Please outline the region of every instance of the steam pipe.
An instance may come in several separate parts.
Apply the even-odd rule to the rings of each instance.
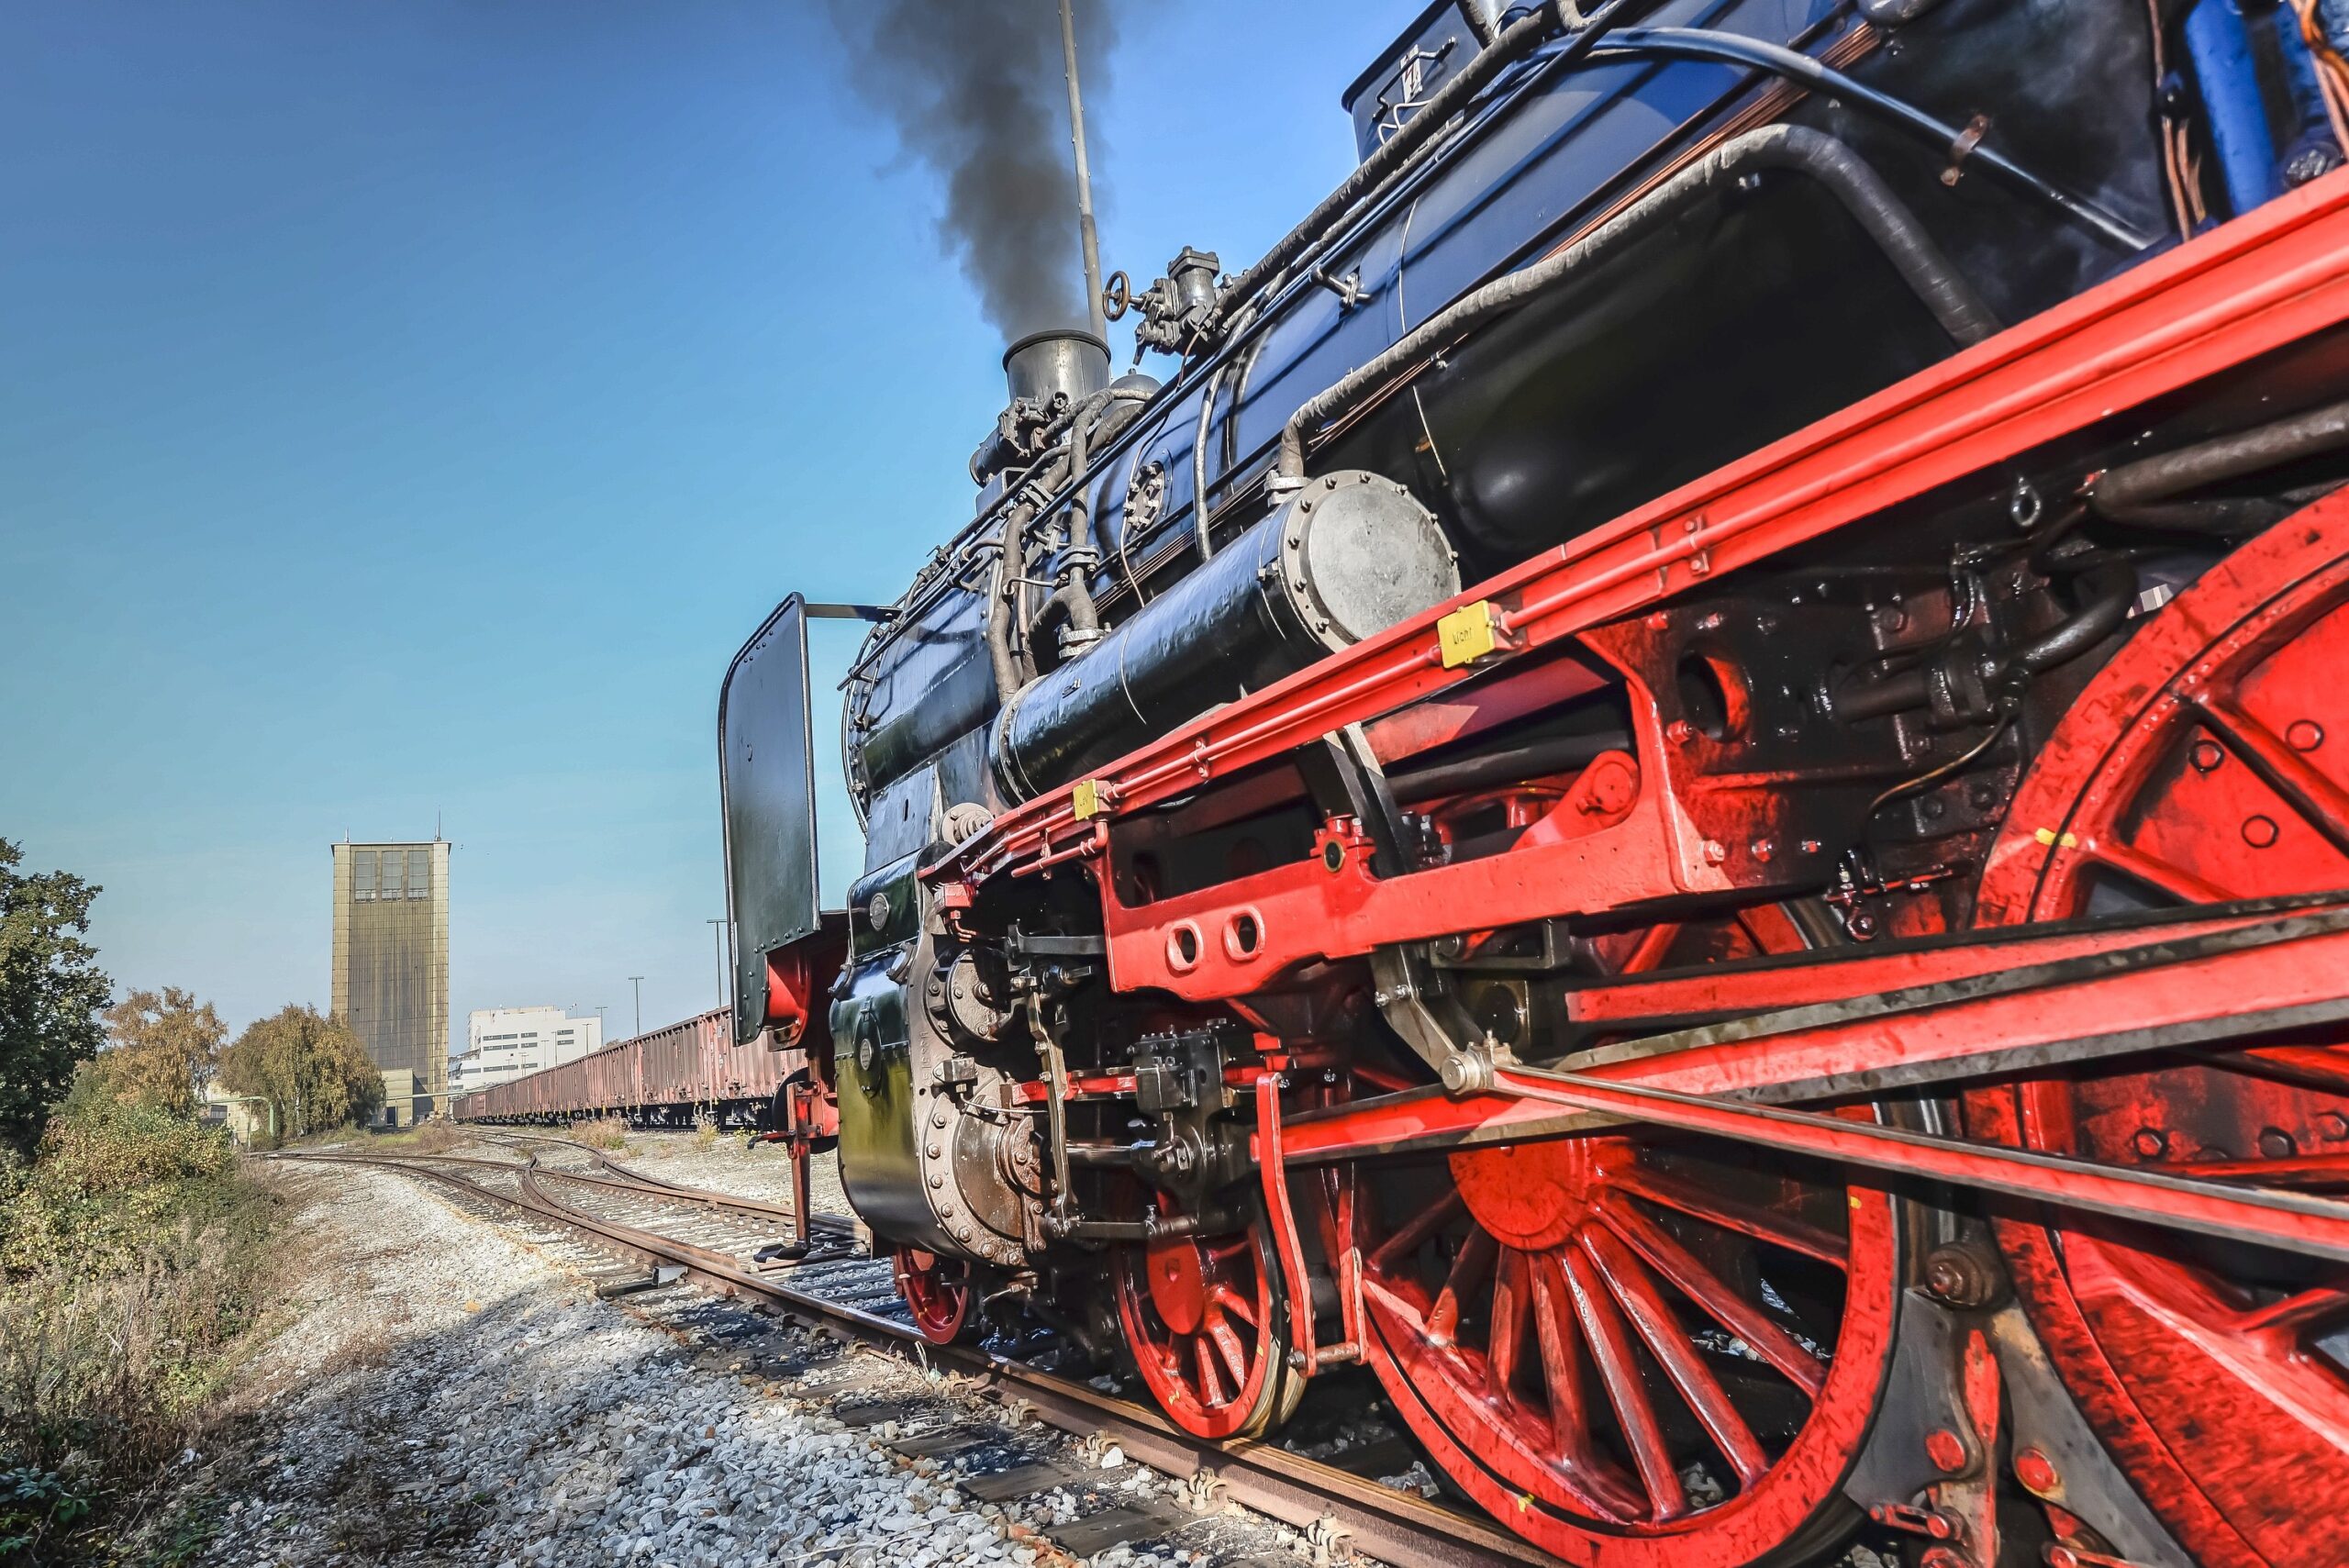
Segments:
[[[1021,664],[1012,642],[1012,595],[1017,578],[1024,573],[1024,560],[1015,561],[1015,555],[1024,557],[1027,523],[1033,515],[1033,506],[1023,502],[1007,513],[998,529],[996,560],[991,576],[985,635],[999,701],[1006,702],[1026,684]]]
[[[1999,328],[1998,321],[1872,168],[1845,144],[1822,133],[1798,127],[1775,124],[1722,144],[1572,246],[1469,293],[1295,411],[1281,432],[1276,475],[1291,484],[1304,480],[1307,433],[1353,410],[1394,379],[1464,334],[1587,269],[1755,171],[1773,168],[1806,174],[1824,186],[1869,236],[1947,334],[1961,345],[1980,341]]]
[[[1965,133],[1902,99],[1882,93],[1793,49],[1733,33],[1696,28],[1657,28],[1627,29],[1595,52],[1603,55],[1659,55],[1708,60],[1760,69],[1805,84],[1823,95],[1868,113],[1913,134],[1929,146],[1967,164],[1975,164],[2132,252],[2150,248],[2157,240],[2083,197],[2076,196],[1986,146],[1970,142]]]
[[[2124,562],[2094,567],[2082,575],[2092,595],[2074,614],[2045,633],[2002,652],[1984,651],[1977,643],[1953,648],[1952,655],[1970,667],[1962,672],[1972,682],[1990,689],[2017,673],[2037,675],[2090,651],[2121,627],[2137,590],[2135,570]],[[1854,722],[1933,706],[1935,686],[1956,684],[1948,659],[1939,659],[1886,676],[1852,682],[1834,694],[1831,706],[1837,720]]]
[[[2273,519],[2266,508],[2247,516],[2243,508],[2261,504],[2234,502],[2176,503],[2175,497],[2199,487],[2243,477],[2349,446],[2349,402],[2344,400],[2262,426],[2111,468],[2089,482],[2085,496],[2092,511],[2111,520],[2155,528],[2223,531],[2232,524]]]
[[[2122,626],[2137,590],[2135,570],[2124,562],[2094,568],[2083,576],[2093,595],[2073,616],[2048,631],[2013,650],[2010,657],[2014,666],[2035,674],[2057,667],[2090,651]]]

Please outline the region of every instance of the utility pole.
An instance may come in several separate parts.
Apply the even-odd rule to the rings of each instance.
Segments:
[[[1073,15],[1073,0],[1060,0],[1060,17],[1072,128],[1082,249],[1090,329],[1095,337],[1106,342],[1107,328],[1097,239],[1091,193]]]
[[[635,989],[635,1034],[640,1036],[642,1032],[641,1026],[641,982],[644,977],[640,975],[629,976]]]
[[[706,921],[713,928],[718,984],[718,1000],[722,1008],[729,1005],[729,991],[727,956],[729,919],[721,918]]]

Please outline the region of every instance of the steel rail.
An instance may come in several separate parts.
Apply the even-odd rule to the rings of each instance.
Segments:
[[[1074,1434],[1103,1433],[1136,1460],[1176,1480],[1205,1473],[1234,1502],[1300,1529],[1333,1524],[1351,1546],[1397,1568],[1489,1568],[1499,1563],[1553,1565],[1553,1560],[1511,1534],[1421,1497],[1260,1441],[1217,1442],[1183,1434],[1148,1407],[971,1346],[931,1345],[911,1327],[744,1269],[729,1255],[586,1213],[538,1189],[533,1165],[479,1161],[519,1173],[522,1193],[511,1196],[423,1162],[434,1156],[295,1153],[276,1156],[285,1160],[373,1166],[420,1175],[486,1202],[579,1230],[633,1261],[680,1267],[687,1279],[729,1297],[759,1297],[801,1326],[839,1329],[872,1346],[962,1373],[977,1389],[1024,1405],[1048,1424]]]

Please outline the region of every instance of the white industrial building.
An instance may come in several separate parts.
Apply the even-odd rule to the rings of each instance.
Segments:
[[[451,1060],[449,1083],[451,1095],[475,1091],[581,1057],[602,1048],[602,1019],[597,1017],[570,1018],[558,1006],[478,1009],[469,1014],[468,1050]]]

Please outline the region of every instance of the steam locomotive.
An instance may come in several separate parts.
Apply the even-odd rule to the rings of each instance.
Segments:
[[[718,720],[740,1038],[807,1051],[793,1135],[839,1140],[845,1185],[936,1340],[1028,1318],[1137,1373],[1177,1427],[1209,1439],[1275,1432],[1316,1377],[1365,1366],[1445,1482],[1547,1553],[1598,1568],[1831,1562],[1855,1538],[1914,1568],[2341,1564],[2349,1552],[2349,173],[2340,172],[2349,6],[2311,0],[1553,0],[1500,13],[1441,0],[1351,88],[1358,168],[1270,253],[1239,272],[1187,248],[1148,289],[1114,276],[1104,297],[1165,373],[1117,375],[1098,338],[1063,330],[1011,346],[1008,401],[971,460],[974,508],[887,607],[781,605],[728,671]],[[865,858],[843,913],[818,898],[806,618],[867,616],[840,722]]]

